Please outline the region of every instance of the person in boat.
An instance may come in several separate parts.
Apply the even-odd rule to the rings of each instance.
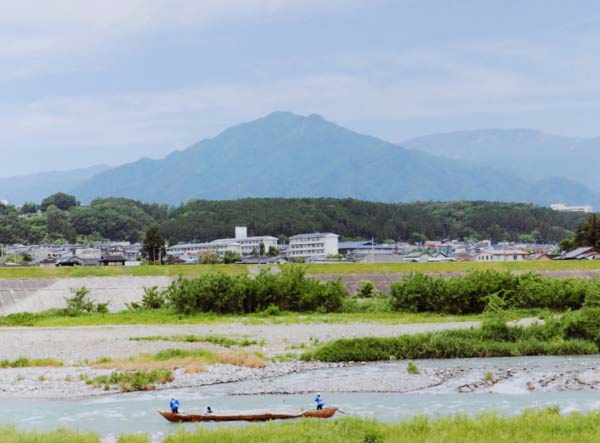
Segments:
[[[170,402],[170,408],[172,413],[177,414],[178,414],[179,410],[180,403],[179,402],[176,398],[172,398]]]
[[[206,414],[212,414],[213,412],[211,407],[209,406],[208,405],[206,412]]]
[[[315,401],[317,405],[317,410],[322,410],[325,403],[320,393],[317,393],[317,395],[315,399]]]

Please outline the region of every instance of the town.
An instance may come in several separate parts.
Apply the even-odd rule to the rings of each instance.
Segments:
[[[334,233],[304,233],[290,236],[285,243],[273,236],[249,236],[247,227],[237,226],[234,231],[234,237],[202,243],[178,243],[165,248],[166,253],[158,260],[162,264],[204,264],[227,263],[256,264],[313,263],[353,262],[358,263],[448,262],[456,261],[477,262],[508,262],[532,260],[565,260],[600,259],[600,250],[594,247],[580,247],[568,252],[561,252],[558,244],[492,243],[488,240],[469,242],[454,240],[426,241],[413,244],[406,242],[394,242],[378,243],[372,240],[339,241],[340,236]],[[57,267],[78,266],[138,266],[144,262],[142,243],[118,242],[94,242],[90,244],[70,244],[10,245],[0,246],[0,266],[10,267],[21,266]]]

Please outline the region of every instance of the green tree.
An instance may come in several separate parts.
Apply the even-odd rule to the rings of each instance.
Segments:
[[[51,240],[56,241],[65,240],[72,243],[76,241],[77,234],[71,223],[69,213],[60,209],[53,204],[46,209],[47,227],[48,235]]]
[[[49,207],[53,205],[62,210],[65,211],[69,210],[72,207],[77,206],[81,203],[74,196],[60,192],[47,197],[43,200],[41,204],[41,210],[46,211]]]
[[[596,214],[591,214],[588,218],[586,222],[579,225],[576,230],[575,237],[575,247],[581,247],[585,246],[600,247],[600,221]]]
[[[145,258],[150,261],[155,262],[159,261],[166,256],[165,241],[159,232],[157,226],[152,226],[148,228],[145,234],[143,242],[143,253]]]
[[[20,210],[22,214],[36,214],[39,209],[40,209],[40,205],[37,204],[32,202],[26,202],[21,206]]]
[[[259,254],[261,257],[265,255],[266,251],[264,242],[261,241],[259,245]]]
[[[232,251],[225,251],[224,255],[222,260],[224,264],[230,264],[239,262],[242,258],[241,255]]]

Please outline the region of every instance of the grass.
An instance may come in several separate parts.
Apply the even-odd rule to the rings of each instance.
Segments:
[[[34,359],[30,359],[25,357],[20,357],[14,360],[8,360],[6,359],[0,360],[0,368],[14,368],[37,367],[57,367],[64,366],[64,363],[51,358]]]
[[[353,323],[359,322],[394,324],[437,323],[481,320],[481,315],[451,315],[428,313],[377,312],[345,313],[332,313],[328,314],[310,313],[283,312],[275,316],[271,316],[260,313],[244,315],[220,315],[212,313],[201,313],[189,315],[178,314],[170,310],[155,310],[125,311],[114,313],[84,313],[78,316],[66,316],[58,310],[53,310],[40,313],[23,313],[0,316],[0,326],[32,326],[49,327],[72,326],[125,325],[182,324],[238,323],[259,325],[280,324]],[[514,319],[535,315],[537,311],[514,311]]]
[[[600,270],[600,260],[578,260],[572,261],[566,260],[564,261],[534,261],[512,262],[483,263],[471,262],[447,262],[415,263],[346,263],[312,264],[305,265],[307,274],[335,274],[374,273],[447,273],[466,272],[476,270],[519,271],[549,271],[572,270]]]
[[[578,329],[588,319],[583,318],[576,327],[564,328],[560,320],[546,319],[545,324],[534,324],[526,327],[518,326],[508,326],[502,321],[485,321],[482,327],[459,330],[452,330],[393,337],[369,337],[337,340],[307,351],[302,354],[303,360],[317,360],[329,362],[352,361],[382,361],[400,359],[464,358],[499,357],[541,355],[585,355],[596,354],[600,351],[597,343],[592,337],[580,335],[589,333]]]
[[[484,413],[472,418],[462,415],[439,418],[418,417],[392,424],[382,423],[370,420],[347,417],[331,420],[299,420],[291,422],[273,422],[235,427],[208,428],[200,426],[190,431],[183,429],[166,437],[163,443],[386,443],[499,443],[516,442],[539,443],[597,443],[600,432],[600,412],[561,415],[555,406],[542,410],[531,410],[517,416],[505,417],[492,413]],[[65,430],[43,433],[18,431],[14,428],[0,428],[0,442],[5,443],[99,443],[99,436],[92,434],[81,434]],[[146,435],[120,435],[117,443],[148,443]]]
[[[35,431],[18,431],[13,427],[0,427],[0,442],[5,443],[92,443],[100,443],[100,436],[90,433],[78,433],[74,431],[62,429],[55,431],[42,433]],[[126,440],[121,443],[133,443],[135,442]]]
[[[395,424],[385,424],[362,419],[348,418],[327,421],[321,420],[304,420],[291,423],[269,423],[265,425],[253,425],[242,428],[221,428],[212,430],[201,427],[192,432],[182,431],[167,437],[163,443],[267,443],[272,442],[305,443],[427,443],[437,442],[484,443],[516,442],[521,441],[529,443],[586,443],[597,442],[600,429],[600,414],[594,413],[585,415],[575,414],[564,417],[552,409],[547,411],[529,412],[516,417],[500,417],[492,413],[485,414],[472,418],[460,415],[447,418],[430,419],[421,417]]]
[[[208,343],[217,345],[228,348],[235,347],[246,347],[259,344],[260,342],[246,338],[240,338],[240,339],[216,335],[207,335],[201,336],[191,334],[187,335],[157,336],[130,337],[131,341],[163,341],[176,342],[199,343]]]
[[[410,361],[409,361],[407,365],[407,373],[412,375],[416,375],[420,374],[420,370],[416,364],[414,362]]]
[[[458,262],[428,263],[349,263],[309,264],[305,265],[308,274],[386,273],[408,273],[415,272],[446,273],[465,272],[473,270],[524,271],[565,270],[600,270],[600,261],[596,260],[583,261],[535,261],[492,263]],[[112,276],[197,276],[209,273],[220,272],[233,275],[247,274],[250,266],[244,265],[174,265],[162,266],[142,265],[133,267],[110,267],[106,266],[92,267],[51,267],[47,268],[35,267],[0,268],[0,279],[51,278],[70,278]]]
[[[128,266],[124,267],[116,266],[65,267],[28,267],[0,268],[0,279],[23,279],[46,278],[70,278],[93,277],[140,276],[196,276],[218,272],[234,275],[247,274],[249,268],[245,265],[167,265],[163,266],[145,265],[138,266]]]
[[[146,391],[155,389],[155,384],[164,384],[174,380],[173,374],[171,370],[157,369],[146,371],[113,372],[109,375],[103,375],[92,378],[84,376],[83,379],[86,383],[97,388],[103,388],[108,391],[112,386],[117,386],[122,392]],[[109,389],[106,389],[107,385]]]
[[[180,368],[184,368],[187,373],[195,373],[204,371],[206,365],[215,364],[229,364],[246,367],[257,368],[263,368],[266,364],[262,356],[252,353],[244,351],[232,351],[224,353],[216,353],[204,350],[165,349],[155,354],[143,354],[125,359],[119,359],[113,360],[109,358],[102,358],[91,364],[91,367],[99,369],[117,369],[123,371],[146,370],[172,370]]]

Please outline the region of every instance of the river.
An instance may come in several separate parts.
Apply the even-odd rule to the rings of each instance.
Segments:
[[[491,410],[507,415],[519,413],[526,409],[558,405],[564,413],[575,411],[588,411],[600,408],[600,394],[596,385],[583,385],[572,388],[555,388],[528,390],[526,384],[528,379],[556,374],[562,376],[583,374],[600,365],[600,357],[544,357],[455,360],[433,360],[416,362],[423,369],[430,367],[467,368],[471,382],[481,380],[480,374],[490,371],[513,374],[491,386],[480,388],[468,393],[459,392],[458,387],[469,381],[454,378],[446,383],[413,392],[398,393],[350,392],[322,392],[329,405],[339,405],[347,415],[372,418],[388,422],[392,422],[420,415],[435,417],[458,413],[474,414]],[[174,396],[181,400],[183,411],[203,411],[209,404],[214,411],[235,409],[288,408],[312,408],[314,395],[310,393],[289,395],[237,395],[247,390],[248,381],[193,389],[166,390],[66,400],[49,400],[29,399],[2,401],[0,405],[0,424],[15,424],[20,429],[50,430],[63,427],[83,431],[92,431],[101,434],[105,442],[114,441],[113,437],[121,433],[147,432],[153,436],[153,441],[159,441],[167,434],[183,427],[192,429],[198,426],[237,426],[245,424],[171,424],[157,414],[157,409],[166,409],[170,398]],[[343,377],[352,380],[354,376],[387,377],[399,370],[405,370],[406,362],[395,362],[363,365],[347,368],[324,369],[306,373],[288,375],[271,380],[275,384],[280,383],[304,385],[309,380]]]

